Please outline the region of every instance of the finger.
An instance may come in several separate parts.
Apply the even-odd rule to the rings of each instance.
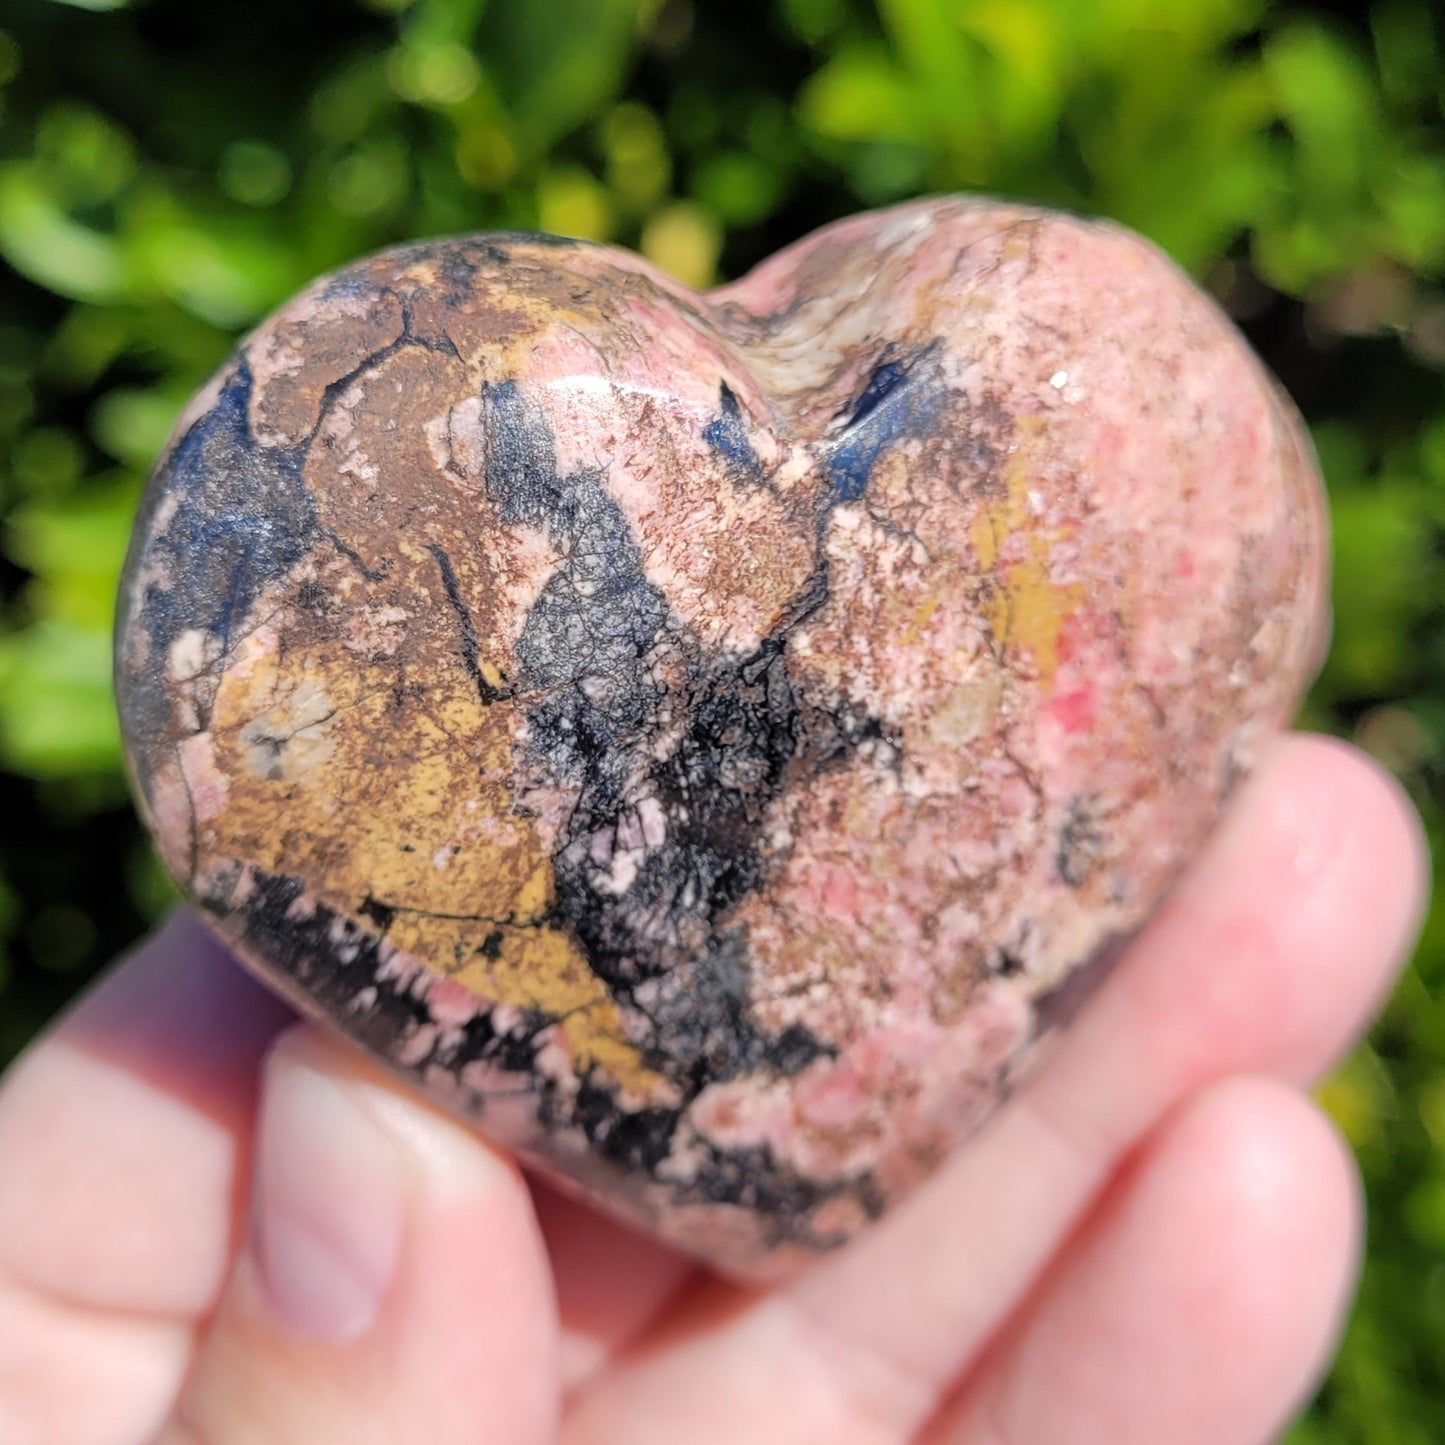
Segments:
[[[87,1310],[0,1279],[0,1439],[8,1445],[114,1445],[150,1442],[168,1414],[191,1355],[191,1331],[186,1323],[169,1317],[118,1316]]]
[[[525,1184],[514,1166],[462,1125],[444,1117],[339,1040],[308,1025],[283,1034],[266,1067],[257,1149],[254,1223],[164,1445],[199,1439],[211,1445],[308,1445],[321,1440],[472,1445],[482,1434],[493,1445],[540,1445],[554,1436],[557,1397],[556,1320],[545,1253]]]
[[[564,1392],[574,1391],[605,1366],[608,1360],[639,1335],[699,1273],[694,1262],[567,1197],[542,1182],[531,1181],[533,1201],[551,1262],[557,1292],[561,1334],[561,1376]]]
[[[34,1438],[57,1442],[119,1439],[108,1423],[136,1413],[153,1421],[168,1408],[189,1360],[191,1325],[212,1311],[234,1254],[247,1199],[249,1146],[259,1058],[291,1012],[238,967],[193,914],[182,910],[73,1008],[7,1075],[0,1093],[0,1148],[8,1165],[0,1179],[0,1426],[0,1440],[25,1439],[18,1422],[46,1414]],[[694,1269],[689,1261],[543,1189],[541,1219],[556,1260],[564,1330],[564,1375],[578,1381],[636,1333]]]
[[[917,1426],[945,1387],[1012,1309],[1124,1154],[1176,1102],[1214,1077],[1249,1070],[1300,1079],[1325,1066],[1353,1037],[1384,990],[1418,922],[1425,874],[1418,826],[1393,784],[1358,754],[1322,739],[1295,738],[1280,745],[1237,799],[1215,840],[1060,1044],[1052,1061],[936,1179],[868,1234],[785,1290],[748,1304],[737,1294],[719,1301],[726,1320],[653,1337],[631,1362],[581,1399],[574,1426],[578,1441],[649,1440],[630,1431],[628,1419],[658,1418],[647,1402],[665,1398],[671,1411],[655,1437],[707,1441],[765,1437],[770,1399],[813,1399],[838,1417],[818,1422],[819,1438],[890,1438]],[[746,1368],[750,1389],[723,1395],[714,1383]]]
[[[961,1396],[922,1437],[926,1445],[1051,1445],[1065,1439],[1076,1445],[1255,1445],[1276,1433],[1316,1381],[1336,1338],[1354,1275],[1360,1224],[1358,1184],[1352,1161],[1325,1118],[1296,1091],[1270,1080],[1238,1078],[1209,1087],[1173,1116],[1114,1187]]]
[[[0,1369],[0,1439],[70,1445],[148,1439],[170,1406],[188,1363],[192,1328],[214,1305],[234,1251],[245,1191],[256,1061],[289,1012],[243,974],[192,915],[181,913],[116,968],[17,1062],[0,1086]]]
[[[181,913],[114,970],[16,1064],[0,1089],[0,1154],[9,1166],[0,1182],[0,1267],[30,1286],[79,1304],[156,1313],[192,1314],[212,1300],[227,1265],[234,1204],[244,1197],[236,1146],[249,1133],[257,1061],[290,1012],[244,974],[191,914]]]

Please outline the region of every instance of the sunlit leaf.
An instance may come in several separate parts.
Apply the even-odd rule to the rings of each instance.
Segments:
[[[104,630],[87,630],[45,619],[23,633],[0,639],[0,757],[11,770],[36,778],[54,778],[76,773],[116,770],[120,760],[120,743],[110,684],[110,638]]]
[[[641,251],[661,269],[690,287],[702,288],[713,282],[722,238],[716,218],[705,209],[689,202],[677,202],[658,211],[645,223],[640,240]]]
[[[537,223],[542,230],[558,235],[604,241],[611,236],[614,218],[610,197],[596,179],[580,167],[561,167],[543,174],[537,185]]]
[[[73,299],[100,302],[119,300],[127,290],[127,275],[121,251],[113,237],[78,222],[68,216],[28,162],[14,162],[0,169],[0,253],[21,273],[55,293]]]
[[[485,10],[477,39],[479,54],[511,113],[539,147],[552,142],[595,114],[618,85],[630,61],[636,43],[659,0],[552,0],[546,4],[495,4]]]
[[[800,96],[800,112],[803,122],[827,137],[843,140],[901,140],[919,143],[926,135],[926,124],[919,112],[917,96],[893,59],[881,48],[848,49],[832,59],[812,77]]]

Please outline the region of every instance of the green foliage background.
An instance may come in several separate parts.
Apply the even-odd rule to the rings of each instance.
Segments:
[[[170,899],[130,817],[108,690],[112,595],[137,492],[181,405],[245,328],[318,272],[400,238],[491,227],[536,227],[634,245],[691,284],[731,275],[825,219],[927,191],[984,189],[1115,216],[1159,241],[1217,293],[1292,391],[1313,427],[1332,493],[1336,532],[1336,641],[1305,721],[1356,739],[1405,780],[1439,844],[1445,737],[1445,572],[1438,566],[1445,515],[1445,21],[1426,0],[1382,0],[1366,9],[1240,0],[740,0],[253,0],[245,6],[176,0],[10,0],[0,18],[0,374],[0,1063]],[[1371,1037],[1323,1092],[1364,1163],[1373,1215],[1362,1298],[1338,1367],[1293,1441],[1432,1445],[1445,1434],[1445,917],[1437,911],[1413,967]]]

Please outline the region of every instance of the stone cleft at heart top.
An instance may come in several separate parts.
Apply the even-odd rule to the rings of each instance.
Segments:
[[[137,793],[167,866],[243,960],[305,1010],[328,1020],[536,1167],[673,1243],[732,1271],[763,1275],[843,1242],[912,1187],[995,1107],[1040,1040],[1077,1004],[1194,853],[1263,741],[1288,721],[1325,635],[1322,495],[1298,417],[1221,313],[1155,249],[1117,227],[997,202],[950,198],[857,217],[812,234],[730,287],[696,295],[624,251],[541,236],[490,234],[396,248],[323,279],[260,326],[188,409],[144,499],[123,587],[116,683]]]

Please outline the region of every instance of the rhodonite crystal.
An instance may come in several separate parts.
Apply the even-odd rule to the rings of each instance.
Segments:
[[[168,867],[241,957],[306,1010],[324,1017],[549,1174],[725,1268],[758,1271],[843,1241],[915,1183],[980,1120],[1194,853],[1263,738],[1288,720],[1324,632],[1322,494],[1297,416],[1214,305],[1146,243],[1114,227],[1006,204],[949,198],[858,217],[816,233],[720,291],[693,294],[620,250],[529,235],[483,235],[396,248],[323,279],[258,327],[187,411],[145,497],[124,582],[117,665],[120,708],[140,801]]]

